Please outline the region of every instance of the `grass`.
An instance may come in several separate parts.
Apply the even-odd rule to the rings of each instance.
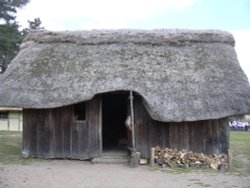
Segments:
[[[21,140],[22,134],[21,132],[9,131],[0,131],[0,163],[3,164],[25,164],[29,162],[30,161],[29,159],[25,159],[21,157]]]
[[[197,183],[193,183],[199,185],[201,187],[211,187],[211,185],[209,184],[205,184],[201,182],[195,182]]]
[[[233,172],[238,174],[239,175],[250,175],[250,132],[238,131],[232,131],[230,134],[230,149],[233,150],[234,155],[233,156]]]
[[[247,159],[250,160],[250,132],[236,131],[232,131],[230,134],[230,148],[236,152],[238,156],[239,155],[243,155],[249,158]]]
[[[233,172],[239,175],[250,175],[250,132],[238,131],[230,132],[230,148],[234,151],[233,168]],[[7,131],[0,131],[0,164],[27,164],[39,159],[26,159],[22,158],[21,153],[21,144],[22,134],[21,132]],[[191,168],[185,169],[180,168],[172,169],[167,168],[161,170],[168,172],[179,174],[179,173],[202,172],[216,172],[210,169],[205,168],[205,169],[200,168],[196,169],[195,168],[189,169]]]
[[[177,168],[179,167],[173,168],[161,168],[156,165],[156,166],[151,169],[154,170],[160,170],[167,173],[178,174],[185,174],[193,172],[200,173],[216,173],[216,171],[210,168],[204,168],[206,167],[202,168],[197,167],[187,168]]]

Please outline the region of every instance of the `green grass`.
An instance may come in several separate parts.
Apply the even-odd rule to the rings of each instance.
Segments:
[[[211,185],[209,184],[205,184],[201,182],[195,182],[197,183],[193,183],[200,186],[201,187],[211,187]]]
[[[250,132],[238,131],[232,131],[230,134],[230,149],[233,150],[234,155],[233,156],[233,170],[231,170],[239,175],[250,175]]]
[[[22,134],[21,132],[9,131],[0,131],[0,163],[3,164],[24,164],[28,162],[30,160],[27,160],[21,157],[21,140]]]
[[[230,148],[236,152],[238,156],[239,155],[244,155],[248,157],[248,160],[250,160],[250,132],[236,131],[232,131],[230,134]]]
[[[232,172],[234,172],[240,175],[250,175],[250,132],[238,131],[230,132],[230,149],[234,150],[233,168]],[[39,159],[26,159],[22,158],[21,153],[21,146],[22,134],[21,132],[7,131],[0,131],[0,164],[28,164]],[[176,173],[203,172],[214,172],[214,170],[208,169],[182,169],[183,168],[171,169],[167,168],[161,170],[168,172]]]

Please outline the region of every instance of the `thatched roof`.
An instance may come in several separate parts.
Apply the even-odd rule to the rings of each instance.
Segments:
[[[4,74],[0,76],[1,85],[0,92],[0,106],[6,106],[26,108],[52,108],[71,104],[90,99],[97,94],[120,90],[132,90],[138,93],[143,97],[145,105],[152,118],[161,121],[189,121],[219,118],[248,112],[250,107],[250,90],[248,80],[239,65],[234,48],[234,40],[231,34],[226,32],[206,30],[202,31],[192,30],[152,30],[148,31],[142,30],[96,30],[92,31],[70,32],[53,32],[43,31],[32,33],[26,37],[19,53]]]

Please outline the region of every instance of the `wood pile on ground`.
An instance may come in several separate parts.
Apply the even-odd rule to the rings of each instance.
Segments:
[[[160,147],[156,147],[154,150],[154,161],[160,166],[164,168],[168,167],[171,168],[179,167],[183,168],[196,167],[204,167],[216,169],[221,170],[230,168],[229,167],[228,156],[224,154],[218,155],[214,154],[210,155],[201,154],[190,151],[186,152],[177,150],[178,149],[168,149],[170,148],[161,149]]]

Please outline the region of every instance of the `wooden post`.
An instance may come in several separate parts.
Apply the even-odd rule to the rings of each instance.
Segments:
[[[21,113],[21,112],[19,110],[18,115],[18,131],[21,131],[20,123],[21,119],[20,121]]]
[[[8,112],[7,117],[7,129],[9,132],[10,128],[10,112]]]
[[[132,131],[131,129],[132,135],[132,149],[134,153],[136,151],[135,144],[135,135],[134,120],[134,116],[133,101],[133,93],[134,92],[130,91],[130,103],[131,117],[131,125]]]
[[[153,167],[154,167],[155,163],[154,159],[155,155],[155,148],[151,148],[151,153],[150,162],[150,166]]]
[[[229,148],[228,153],[228,158],[229,166],[229,170],[232,170],[233,166],[233,150],[230,150]]]
[[[136,151],[135,142],[135,133],[134,120],[134,116],[133,99],[134,99],[133,97],[133,93],[134,92],[130,91],[130,104],[131,120],[131,127],[132,131],[131,129],[132,137],[132,151],[130,161],[130,167],[134,168],[139,166],[140,160],[140,153]]]

